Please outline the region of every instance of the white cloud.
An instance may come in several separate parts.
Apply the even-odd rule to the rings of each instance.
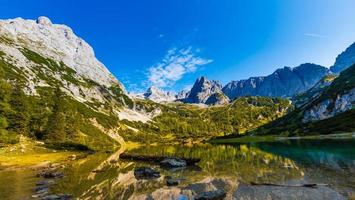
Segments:
[[[306,33],[303,35],[310,37],[321,38],[325,38],[328,36],[320,35],[322,34],[312,33]]]
[[[166,87],[174,85],[176,81],[180,80],[186,73],[191,73],[196,71],[198,67],[213,62],[213,60],[203,58],[196,56],[194,52],[191,47],[184,49],[170,49],[162,60],[162,61],[149,68],[148,77],[149,82],[153,85],[160,87]]]

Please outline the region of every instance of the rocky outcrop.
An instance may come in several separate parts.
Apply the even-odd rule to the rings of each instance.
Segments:
[[[280,97],[290,97],[294,95],[305,91],[310,88],[326,75],[330,73],[328,69],[319,65],[312,64],[310,63],[306,63],[294,68],[286,67],[277,70],[269,76],[261,77],[253,77],[246,80],[233,81],[224,86],[222,90],[230,99],[234,99],[241,96],[257,96]]]
[[[327,99],[313,106],[309,109],[305,111],[304,116],[302,121],[305,123],[308,122],[321,120],[333,117],[338,114],[344,112],[353,108],[355,104],[355,88],[353,88],[353,89],[342,94],[338,94],[336,98],[334,99]]]
[[[336,73],[340,73],[342,71],[346,69],[352,65],[355,64],[355,43],[354,43],[351,45],[343,52],[337,57],[334,65],[330,68],[332,72]]]
[[[219,94],[223,95],[222,89],[222,85],[219,81],[209,80],[205,77],[201,77],[197,79],[189,93],[189,94],[185,99],[181,100],[186,103],[194,103],[199,104],[199,103],[211,105],[218,104],[220,104],[219,100],[225,101],[224,100],[223,98],[219,98]]]

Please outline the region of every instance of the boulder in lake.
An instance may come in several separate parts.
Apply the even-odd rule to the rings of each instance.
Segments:
[[[216,189],[218,190],[204,192],[195,196],[194,199],[197,200],[224,200],[226,197],[226,193],[225,191],[221,189]]]
[[[160,173],[159,172],[147,167],[139,167],[134,170],[134,175],[136,179],[155,179],[160,177]]]
[[[161,167],[170,169],[173,168],[185,168],[187,165],[186,161],[182,159],[178,158],[166,158],[160,162],[160,165]]]

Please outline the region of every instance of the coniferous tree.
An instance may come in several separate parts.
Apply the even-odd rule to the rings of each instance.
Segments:
[[[8,113],[9,130],[18,134],[29,136],[29,123],[30,117],[29,110],[29,106],[27,98],[20,85],[16,84],[11,93],[10,101],[9,102],[11,106],[11,112]]]
[[[66,128],[65,132],[67,133],[67,137],[71,140],[75,142],[78,142],[79,139],[79,135],[80,123],[82,123],[82,119],[79,113],[75,110],[73,111],[69,111],[66,117]]]
[[[53,107],[52,112],[48,120],[46,131],[44,138],[45,140],[55,142],[61,142],[65,140],[66,138],[66,131],[65,106],[65,101],[64,94],[59,87],[57,87],[54,93],[53,98],[54,103]]]
[[[0,66],[0,140],[6,137],[7,133],[8,122],[6,117],[7,113],[11,110],[8,102],[10,98],[11,91],[11,87],[4,79],[2,68]]]

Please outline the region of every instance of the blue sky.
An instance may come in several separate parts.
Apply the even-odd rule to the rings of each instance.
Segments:
[[[269,75],[277,68],[285,66],[293,67],[305,62],[312,62],[329,67],[334,63],[335,57],[355,40],[355,0],[206,0],[141,0],[91,1],[77,0],[73,1],[39,0],[0,0],[0,15],[2,19],[19,17],[33,19],[42,15],[47,16],[55,23],[66,24],[72,28],[76,34],[83,38],[94,48],[96,55],[125,86],[130,91],[142,91],[152,84],[162,87],[167,90],[179,91],[192,85],[196,78],[203,75],[220,81],[224,84],[232,80],[246,79],[251,76]]]

